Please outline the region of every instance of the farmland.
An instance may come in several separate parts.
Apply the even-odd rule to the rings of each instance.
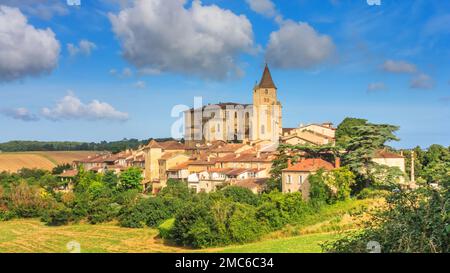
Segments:
[[[308,234],[299,236],[276,239],[269,239],[254,243],[236,246],[198,250],[166,245],[158,237],[158,230],[149,228],[133,229],[120,227],[112,223],[93,225],[83,223],[59,227],[48,227],[36,219],[19,219],[0,223],[0,253],[6,253],[17,252],[21,253],[26,252],[35,252],[56,253],[69,252],[67,244],[71,242],[79,242],[81,252],[93,252],[97,253],[112,252],[154,253],[161,252],[251,252],[259,253],[268,252],[321,252],[320,243],[337,238],[337,233]]]
[[[94,155],[98,152],[88,151],[37,151],[35,152],[28,152],[0,153],[0,172],[3,171],[15,172],[22,168],[37,168],[41,169],[50,170],[56,166],[60,164],[71,163],[75,160],[83,159],[90,155]]]

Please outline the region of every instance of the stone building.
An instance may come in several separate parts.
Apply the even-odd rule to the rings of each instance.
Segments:
[[[231,102],[207,105],[200,108],[187,110],[185,113],[185,139],[188,144],[203,142],[211,142],[219,140],[228,141],[234,141],[253,142],[263,140],[278,142],[282,132],[282,121],[281,104],[277,98],[277,88],[273,82],[271,74],[267,65],[266,65],[260,81],[253,89],[253,104],[243,104]]]

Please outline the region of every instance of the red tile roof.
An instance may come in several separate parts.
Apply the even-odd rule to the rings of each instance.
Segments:
[[[56,176],[61,177],[74,177],[78,174],[78,170],[65,170],[64,172]]]
[[[285,169],[282,170],[285,171],[296,171],[309,172],[313,172],[318,170],[323,169],[327,171],[332,170],[335,168],[333,164],[320,158],[311,158],[307,159],[304,159],[297,163]]]

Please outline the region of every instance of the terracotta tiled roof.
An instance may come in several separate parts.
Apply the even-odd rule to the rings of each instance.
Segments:
[[[165,150],[184,150],[186,148],[185,145],[179,142],[172,140],[170,141],[158,142],[159,145]]]
[[[182,162],[184,163],[179,163],[179,164],[168,169],[167,171],[176,171],[184,169],[187,169],[189,164],[189,162]]]
[[[390,152],[386,150],[380,150],[376,151],[374,158],[404,158],[404,156],[391,152]]]
[[[273,156],[263,153],[258,157],[256,154],[248,153],[241,153],[240,155],[234,154],[227,155],[222,157],[216,158],[216,162],[270,162],[273,160]]]
[[[318,171],[316,170],[323,169],[328,171],[334,169],[334,165],[331,163],[322,159],[318,158],[311,158],[309,159],[304,159],[297,163],[285,169],[282,170],[285,171],[294,171],[311,172]]]
[[[146,147],[147,148],[161,148],[162,150],[162,147],[159,143],[152,139]]]
[[[234,144],[230,143],[222,146],[220,146],[211,150],[213,152],[219,153],[230,152],[234,152],[245,146],[245,144]]]
[[[293,130],[297,128],[282,128],[282,132],[283,136],[285,133],[289,133]]]
[[[260,88],[276,88],[276,87],[272,79],[271,74],[269,70],[268,66],[266,63],[265,68],[262,77],[258,86]]]
[[[247,179],[238,181],[234,184],[232,185],[236,186],[243,187],[251,190],[256,188],[258,191],[262,191],[266,185],[267,179],[268,178],[249,178],[251,179]]]

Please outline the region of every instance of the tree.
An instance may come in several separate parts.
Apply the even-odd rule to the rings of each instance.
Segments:
[[[123,191],[129,190],[132,189],[138,189],[142,188],[142,183],[141,185],[142,177],[142,170],[133,166],[125,171],[121,174],[119,179],[120,181],[119,188]]]
[[[102,178],[102,180],[109,188],[113,189],[117,188],[119,181],[119,179],[117,175],[112,171],[109,170],[105,172]]]
[[[225,197],[229,198],[233,201],[236,202],[249,204],[254,206],[258,204],[259,200],[258,196],[256,195],[250,190],[246,188],[234,186],[228,186],[223,189],[222,192],[223,193]]]
[[[399,140],[394,133],[400,127],[386,124],[376,124],[366,123],[368,124],[353,127],[353,134],[347,143],[347,152],[344,156],[344,165],[348,166],[352,172],[359,175],[365,182],[366,186],[374,181],[371,176],[374,168],[377,164],[372,160],[377,150],[385,148],[385,144],[390,141],[395,141]]]
[[[57,175],[62,173],[66,170],[67,170],[71,169],[71,165],[67,163],[65,164],[60,164],[55,167],[52,169],[52,173],[53,175]]]
[[[345,149],[348,143],[355,135],[354,127],[359,126],[365,125],[367,124],[367,120],[366,119],[354,118],[347,117],[338,125],[335,136],[336,138],[336,144]]]

